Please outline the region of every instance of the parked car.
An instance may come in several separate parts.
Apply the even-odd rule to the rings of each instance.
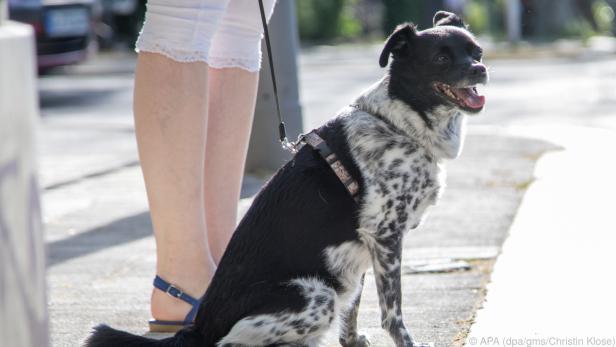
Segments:
[[[143,24],[146,8],[146,0],[99,0],[99,3],[102,8],[101,18],[101,22],[110,29],[108,30],[96,30],[101,46],[107,48],[119,45],[133,48],[134,44]]]
[[[77,63],[86,59],[89,47],[93,41],[93,0],[9,0],[9,18],[21,22],[31,24],[35,30],[38,61],[38,66],[41,71],[53,67]]]

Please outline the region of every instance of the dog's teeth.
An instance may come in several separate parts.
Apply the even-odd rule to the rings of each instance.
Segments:
[[[460,100],[460,98],[454,93],[453,92],[449,86],[445,84],[440,84],[440,83],[436,85],[437,90],[454,100],[459,102]]]

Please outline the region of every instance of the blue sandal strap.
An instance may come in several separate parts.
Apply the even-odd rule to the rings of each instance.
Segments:
[[[166,281],[157,275],[153,282],[153,286],[158,289],[168,294],[173,297],[181,300],[193,306],[185,318],[183,323],[188,324],[193,322],[198,310],[201,301],[185,293],[180,289],[172,284]]]

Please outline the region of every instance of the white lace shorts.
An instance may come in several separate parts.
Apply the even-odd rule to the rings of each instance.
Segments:
[[[202,61],[215,68],[237,67],[253,72],[259,70],[261,62],[261,52],[260,48],[263,29],[257,0],[148,0],[145,22],[136,44],[136,51],[160,53],[178,62],[189,62]],[[264,6],[268,20],[273,11],[275,0],[263,0]]]

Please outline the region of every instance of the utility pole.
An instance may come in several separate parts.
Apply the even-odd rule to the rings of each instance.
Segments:
[[[0,25],[2,25],[4,21],[8,19],[8,0],[0,0]]]
[[[279,0],[269,23],[269,30],[272,47],[272,51],[280,101],[281,110],[285,123],[289,140],[294,142],[303,129],[303,123],[299,98],[297,57],[299,49],[299,43],[296,16],[295,0]],[[247,172],[253,172],[259,170],[275,170],[291,157],[290,153],[282,149],[279,142],[278,123],[267,54],[264,41],[262,44],[262,51],[263,59],[259,83],[255,115],[246,166]]]
[[[7,19],[5,18],[8,18],[8,4],[7,0],[0,0],[0,25],[2,25],[3,21]]]
[[[522,9],[521,5],[520,0],[506,0],[506,27],[507,35],[509,42],[514,43],[518,43],[521,39],[521,19]]]

